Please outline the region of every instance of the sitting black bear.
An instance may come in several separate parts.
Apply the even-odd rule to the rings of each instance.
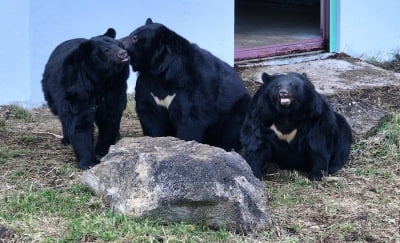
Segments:
[[[137,28],[130,35],[120,40],[131,57],[132,69],[139,72],[135,90],[136,109],[143,131],[144,135],[156,137],[161,136],[173,136],[185,140],[193,140],[207,144],[220,147],[228,150],[240,148],[240,131],[250,97],[241,80],[233,68],[207,51],[193,44],[161,24],[155,23],[148,19],[145,25]]]
[[[261,178],[264,166],[268,163],[276,163],[280,169],[299,170],[309,172],[309,180],[321,180],[324,175],[332,174],[342,168],[349,155],[352,139],[351,129],[344,117],[334,111],[331,107],[316,91],[313,85],[304,74],[288,73],[269,75],[265,73],[262,76],[263,83],[252,99],[241,132],[241,140],[243,147],[242,154],[251,167],[256,177]]]
[[[89,39],[78,38],[66,41],[57,46],[51,55],[46,65],[42,81],[42,86],[45,98],[53,114],[58,116],[62,124],[63,136],[62,143],[67,144],[71,143],[77,158],[79,168],[86,169],[98,163],[95,153],[99,155],[104,155],[108,152],[109,146],[115,142],[119,136],[120,121],[127,102],[126,90],[129,73],[129,57],[127,53],[115,38],[116,34],[115,30],[110,28],[105,34]],[[97,125],[99,132],[98,141],[94,150],[93,145],[94,121]]]

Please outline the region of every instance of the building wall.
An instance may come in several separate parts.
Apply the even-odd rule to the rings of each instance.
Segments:
[[[53,49],[60,43],[65,40],[79,37],[88,38],[104,33],[109,26],[116,29],[118,38],[128,35],[137,27],[144,24],[146,19],[150,17],[156,22],[162,23],[189,40],[210,51],[233,66],[234,32],[234,0],[175,0],[171,1],[159,0],[144,1],[136,0],[122,0],[118,1],[98,0],[69,1],[61,0],[45,0],[25,1],[1,0],[0,17],[0,25],[4,34],[0,44],[0,52],[3,57],[0,61],[0,104],[17,103],[30,107],[38,106],[44,103],[40,82],[45,65]],[[132,73],[128,81],[130,93],[134,89],[136,74]]]
[[[208,50],[233,66],[234,44],[234,0],[175,0],[171,1],[159,0],[144,1],[136,0],[121,0],[116,2],[105,0],[73,0],[69,1],[61,0],[40,0],[28,1],[0,0],[0,25],[3,35],[0,41],[0,105],[12,103],[16,103],[30,107],[38,106],[44,103],[40,82],[44,67],[51,52],[58,44],[65,40],[78,37],[88,38],[105,32],[108,27],[114,27],[117,31],[117,38],[127,35],[134,29],[144,23],[147,17],[151,17],[153,21],[163,23],[191,41]],[[337,46],[333,51],[345,52],[355,57],[370,58],[382,61],[391,59],[394,53],[400,52],[400,27],[398,20],[398,11],[400,7],[400,1],[396,0],[377,1],[373,0],[330,0],[336,3],[338,8],[337,31]],[[129,92],[133,91],[137,74],[132,73],[129,82]]]
[[[387,0],[383,1],[369,0],[338,0],[339,17],[338,24],[339,42],[338,51],[347,53],[352,56],[364,59],[373,59],[379,61],[385,61],[393,59],[394,55],[400,52],[400,27],[399,20],[400,0]]]
[[[1,0],[0,15],[0,30],[2,34],[0,41],[0,105],[11,101],[28,102],[30,94],[30,88],[31,84],[30,79],[30,74],[29,61],[30,57],[29,38],[29,6],[27,1]]]

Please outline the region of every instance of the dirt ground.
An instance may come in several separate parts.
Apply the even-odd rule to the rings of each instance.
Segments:
[[[282,195],[284,188],[292,189],[291,179],[287,179],[288,173],[267,175],[265,179],[266,186],[272,195],[270,199],[272,204],[279,202],[281,196],[287,201],[289,196],[299,196],[295,200],[304,202],[304,205],[293,208],[278,203],[273,209],[275,217],[273,233],[282,238],[298,237],[299,239],[316,236],[322,242],[357,241],[370,242],[398,242],[400,236],[399,191],[400,185],[398,179],[400,175],[400,168],[398,164],[393,167],[387,169],[396,178],[388,182],[387,178],[358,176],[355,166],[366,157],[370,156],[372,152],[368,150],[355,149],[352,153],[350,162],[348,167],[341,171],[333,183],[325,182],[317,184],[310,184],[301,181],[307,189],[306,194],[300,190],[290,191]],[[76,167],[74,155],[70,146],[64,146],[60,144],[61,127],[57,118],[52,115],[46,107],[34,109],[28,117],[18,118],[13,112],[9,106],[2,106],[0,110],[0,117],[4,122],[4,127],[0,129],[0,146],[14,152],[9,157],[12,163],[0,163],[0,201],[8,194],[17,193],[25,189],[27,184],[34,188],[63,188],[79,182],[81,172]],[[326,97],[340,105],[336,109],[346,110],[354,100],[367,101],[368,105],[377,107],[396,112],[400,112],[400,88],[393,86],[352,90]],[[141,136],[141,127],[133,111],[124,116],[121,126],[121,136]],[[400,72],[400,55],[396,61],[379,65],[389,70]],[[253,94],[260,84],[252,79],[245,79],[245,85]],[[373,138],[376,147],[385,139],[385,135],[379,134]],[[358,61],[341,54],[333,58],[350,61]],[[68,173],[60,173],[66,163],[73,169]],[[336,235],[338,231],[347,232],[343,238]],[[46,226],[39,226],[38,230],[47,231]],[[20,177],[13,176],[18,171],[24,175]],[[370,165],[362,164],[359,168],[369,168]],[[328,225],[339,225],[340,229],[333,228]],[[300,230],[296,225],[303,225]],[[342,224],[333,224],[335,221]],[[310,203],[309,199],[315,197]],[[296,182],[302,179],[296,178]],[[382,197],[388,198],[382,201]],[[239,73],[244,70],[238,69]]]

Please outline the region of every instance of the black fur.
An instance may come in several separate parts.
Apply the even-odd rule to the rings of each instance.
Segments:
[[[342,168],[349,155],[352,139],[351,129],[344,117],[332,110],[331,106],[316,91],[314,87],[305,74],[292,73],[269,75],[264,73],[262,77],[264,83],[252,98],[241,133],[241,140],[243,147],[242,155],[250,165],[255,175],[261,179],[264,166],[268,163],[275,162],[281,169],[300,170],[309,172],[309,180],[321,180],[324,175],[331,174]],[[278,137],[280,132],[285,135]]]
[[[137,80],[135,97],[136,101],[136,109],[144,134],[148,136],[173,136],[185,140],[194,140],[211,145],[218,146],[228,150],[240,148],[240,130],[250,97],[241,80],[233,68],[210,53],[185,39],[161,24],[155,23],[148,19],[145,25],[138,28],[121,41],[131,57],[131,64],[134,70],[140,72]],[[156,99],[162,100],[169,96],[174,98],[168,107],[156,104]]]
[[[63,135],[62,143],[67,144],[71,143],[77,158],[79,168],[86,169],[98,163],[95,154],[104,155],[108,152],[109,146],[115,142],[119,136],[120,120],[127,101],[126,93],[127,85],[126,81],[129,75],[129,56],[118,41],[114,39],[116,34],[115,30],[111,28],[103,35],[87,39],[79,38],[66,41],[57,46],[51,55],[46,65],[42,81],[42,86],[45,98],[53,114],[57,115],[62,123]],[[93,140],[94,122],[98,125],[99,135],[95,150],[93,147],[94,139]]]

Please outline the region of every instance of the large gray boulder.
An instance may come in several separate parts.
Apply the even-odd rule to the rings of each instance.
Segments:
[[[154,138],[144,137],[138,138],[124,138],[111,148],[109,154],[105,156],[100,164],[82,174],[82,183],[90,188],[115,210],[123,214],[134,217],[148,216],[166,219],[175,222],[186,222],[195,223],[202,222],[213,228],[228,228],[237,232],[245,233],[264,230],[270,222],[270,215],[267,205],[267,200],[264,187],[258,179],[254,177],[250,168],[244,159],[235,152],[227,152],[222,149],[198,143],[193,141],[189,142],[170,137]]]

